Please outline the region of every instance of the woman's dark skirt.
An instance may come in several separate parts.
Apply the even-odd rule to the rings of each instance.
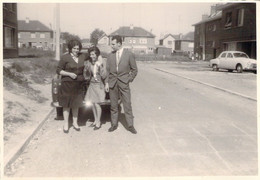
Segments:
[[[84,95],[83,88],[83,81],[63,81],[62,83],[61,81],[61,86],[59,90],[59,105],[66,108],[78,108],[82,106],[83,104]]]

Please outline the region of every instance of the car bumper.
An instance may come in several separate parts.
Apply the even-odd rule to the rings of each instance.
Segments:
[[[110,106],[111,104],[110,100],[106,100],[103,102],[98,103],[99,105],[104,106]],[[88,108],[92,106],[92,104],[90,103],[83,103],[83,106],[79,107],[82,108]],[[63,107],[61,106],[60,106],[58,102],[52,102],[51,105],[53,107],[57,107],[55,108],[59,107]],[[119,100],[118,104],[122,103],[121,102],[121,100]]]

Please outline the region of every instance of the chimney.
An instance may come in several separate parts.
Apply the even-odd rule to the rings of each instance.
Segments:
[[[216,8],[217,10],[217,5],[213,5],[212,4],[211,9],[210,15],[215,14],[217,12]]]
[[[133,24],[130,24],[130,29],[133,30],[134,28]]]
[[[27,22],[25,23],[29,23],[29,18],[27,16],[25,21]]]
[[[208,15],[207,14],[203,14],[202,16],[202,20],[208,19]]]
[[[179,39],[181,40],[183,36],[181,32],[179,35]]]

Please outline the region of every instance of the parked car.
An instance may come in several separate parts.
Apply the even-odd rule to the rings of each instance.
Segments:
[[[212,67],[213,71],[217,71],[220,69],[225,69],[231,72],[235,69],[238,73],[242,73],[244,71],[253,71],[255,74],[257,71],[257,63],[255,59],[253,59],[249,58],[247,54],[243,52],[239,51],[224,51],[215,59],[210,60],[209,62],[209,66]]]
[[[59,94],[59,90],[61,86],[61,75],[56,74],[52,80],[52,99],[51,106],[56,108],[57,115],[55,119],[58,120],[63,120],[63,109],[60,105],[59,107],[58,98]],[[106,93],[105,101],[104,102],[100,102],[101,107],[110,106],[110,100],[109,93]],[[85,96],[88,88],[88,83],[89,82],[85,81],[82,86],[82,96]],[[81,107],[79,108],[83,108],[86,109],[91,107],[91,104],[87,103],[82,103],[85,104]],[[120,110],[121,112],[121,105],[120,107],[121,100],[118,101]]]

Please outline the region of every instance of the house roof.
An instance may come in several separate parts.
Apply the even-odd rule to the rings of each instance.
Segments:
[[[117,30],[110,34],[109,36],[119,35],[125,37],[149,37],[153,38],[156,36],[151,33],[140,27],[133,27],[131,30],[131,28],[127,26],[122,26],[124,27],[121,27]]]
[[[27,24],[25,20],[18,20],[18,31],[42,31],[46,32],[47,31],[52,31],[52,30],[40,22],[41,21],[35,20],[30,20]]]
[[[102,39],[103,37],[108,36],[104,33],[103,35],[98,38],[98,40]]]
[[[192,25],[194,26],[204,23],[219,19],[221,19],[222,15],[222,11],[219,11],[207,17],[207,19],[202,20],[199,22],[195,24]]]
[[[184,40],[189,41],[193,41],[194,39],[194,32],[188,32],[187,34],[183,35],[183,37],[179,40],[183,40],[186,41]]]
[[[167,34],[162,38],[159,40],[163,40],[170,36],[171,36],[175,39],[179,39],[180,37],[180,35],[173,35],[169,33],[170,34]]]

